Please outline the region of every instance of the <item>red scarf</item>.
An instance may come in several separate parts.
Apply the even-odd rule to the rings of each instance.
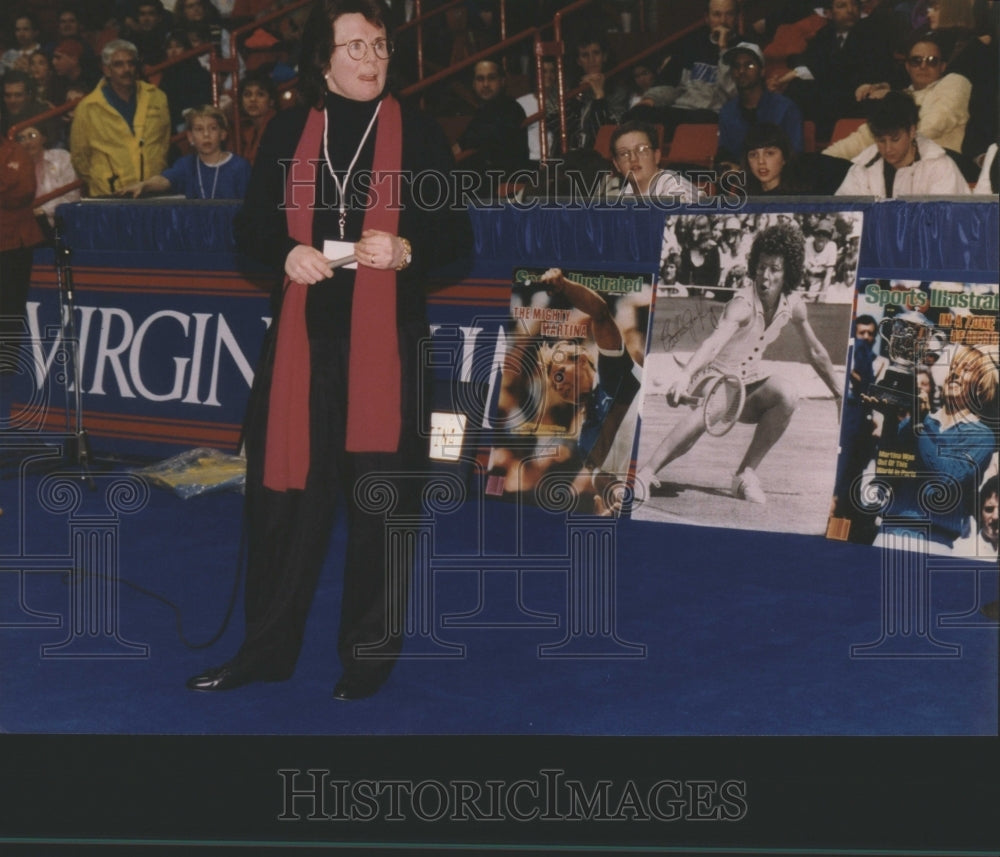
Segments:
[[[396,271],[375,269],[358,264],[353,294],[350,340],[346,450],[350,452],[394,452],[398,447],[401,424],[400,366],[396,320]],[[264,474],[264,485],[276,491],[304,488],[310,460],[310,425],[309,416],[310,360],[305,310],[308,286],[291,282],[286,276],[284,298],[279,320],[269,405]],[[377,202],[366,210],[362,227],[397,234],[399,208],[385,204],[392,199],[392,183],[401,166],[401,117],[399,103],[389,95],[383,100],[376,129],[371,196]],[[299,243],[311,245],[313,209],[315,201],[315,163],[323,141],[324,110],[311,110],[296,150],[286,189],[288,234]]]

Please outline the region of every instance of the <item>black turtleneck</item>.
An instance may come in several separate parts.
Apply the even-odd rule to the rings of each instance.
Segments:
[[[351,171],[348,183],[344,241],[356,242],[360,239],[363,228],[368,182],[365,176],[372,171],[378,118],[362,145],[366,129],[380,99],[368,102],[355,101],[329,92],[326,97],[328,128],[325,153],[322,149],[316,154],[321,164],[317,172],[316,207],[313,218],[313,247],[322,248],[325,240],[340,240],[339,219],[340,194],[332,177],[326,159],[326,154],[341,184],[360,144],[361,149]],[[334,278],[309,289],[307,301],[307,321],[310,340],[345,335],[350,331],[350,311],[356,271],[345,268],[335,269]]]
[[[293,158],[306,121],[307,107],[295,107],[279,111],[264,130],[244,202],[234,221],[234,237],[238,251],[278,272],[283,272],[286,256],[297,244],[289,235],[284,203],[287,161]],[[401,184],[399,233],[411,242],[414,262],[398,276],[397,310],[400,319],[421,318],[424,312],[425,276],[428,271],[469,253],[472,245],[471,227],[466,211],[433,201],[440,182],[428,181],[420,190],[431,197],[430,207],[415,199],[416,184],[405,180]],[[447,176],[454,167],[445,136],[436,122],[410,104],[402,104],[402,168],[405,175]],[[355,272],[339,268],[333,280],[310,287],[307,303],[308,328],[311,338],[342,335],[348,330],[350,301]],[[330,94],[325,101],[330,113],[328,145],[331,163],[340,178],[352,159],[377,102],[358,102]],[[339,239],[337,195],[320,146],[313,157],[319,162],[317,204],[313,219],[313,246],[322,251],[323,239]],[[348,207],[344,240],[356,242],[362,232],[364,201]],[[372,170],[377,121],[353,168],[353,172]]]
[[[348,201],[344,240],[357,241],[361,236],[368,182],[364,177],[372,169],[378,119],[372,128],[358,153],[358,148],[380,99],[368,102],[355,101],[329,92],[326,97],[326,108],[328,119],[327,152],[338,179],[342,184],[347,169],[357,152],[358,156],[352,168],[348,186]],[[321,163],[318,179],[316,199],[325,205],[316,208],[313,221],[314,246],[321,247],[324,240],[339,239],[339,210],[340,194],[330,173],[322,148],[317,156]]]

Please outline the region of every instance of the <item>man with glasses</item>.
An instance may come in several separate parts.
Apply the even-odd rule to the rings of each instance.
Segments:
[[[70,149],[74,169],[85,182],[90,196],[105,196],[159,174],[165,169],[170,135],[170,120],[167,98],[161,90],[137,78],[137,48],[126,40],[113,40],[103,48],[102,59],[105,81],[79,102],[71,128]]]
[[[463,169],[484,173],[488,170],[501,172],[505,175],[528,166],[528,147],[527,130],[524,125],[525,111],[505,90],[506,78],[502,65],[495,60],[484,60],[475,64],[473,72],[473,88],[479,104],[470,122],[453,147],[453,152]]]
[[[728,65],[737,89],[737,96],[723,105],[719,117],[719,140],[717,160],[737,165],[741,162],[745,138],[750,128],[764,122],[771,123],[785,130],[795,153],[801,153],[804,147],[801,111],[792,100],[780,94],[767,91],[764,82],[764,56],[759,46],[749,42],[741,42],[724,54],[724,62]]]

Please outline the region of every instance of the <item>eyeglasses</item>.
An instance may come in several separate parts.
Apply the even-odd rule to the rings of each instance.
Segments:
[[[942,57],[938,56],[917,56],[909,56],[906,61],[911,68],[918,68],[926,65],[931,68],[936,68],[942,61]]]
[[[638,146],[633,149],[625,150],[618,150],[614,152],[614,157],[618,160],[637,160],[641,157],[653,151],[653,147],[649,145],[644,144]]]
[[[31,130],[33,131],[28,131],[17,134],[15,138],[17,142],[22,143],[28,140],[35,140],[40,138],[41,134],[37,131]]]
[[[346,46],[349,57],[356,61],[360,61],[366,58],[368,54],[369,44],[361,39],[355,39],[345,43],[332,45],[334,48]],[[370,45],[376,58],[382,60],[386,60],[390,58],[393,50],[392,42],[384,38],[380,38],[373,41]]]

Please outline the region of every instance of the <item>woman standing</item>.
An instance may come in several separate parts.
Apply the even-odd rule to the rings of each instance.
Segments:
[[[188,680],[190,689],[212,691],[289,678],[294,670],[311,601],[328,548],[338,495],[344,496],[348,528],[338,652],[344,671],[333,692],[336,699],[359,699],[374,694],[387,678],[400,651],[409,569],[388,563],[384,516],[419,513],[427,444],[419,343],[426,336],[424,275],[433,267],[463,255],[472,243],[468,217],[445,204],[452,161],[445,137],[436,123],[387,94],[386,84],[391,46],[386,29],[387,14],[380,0],[320,0],[305,31],[301,81],[304,106],[282,111],[270,122],[258,153],[245,202],[236,222],[237,245],[243,252],[286,272],[272,356],[258,370],[245,425],[248,465],[245,515],[249,535],[244,642],[233,660]],[[373,509],[367,498],[379,491],[395,500],[391,512]],[[334,267],[330,260],[355,255],[357,267]]]

